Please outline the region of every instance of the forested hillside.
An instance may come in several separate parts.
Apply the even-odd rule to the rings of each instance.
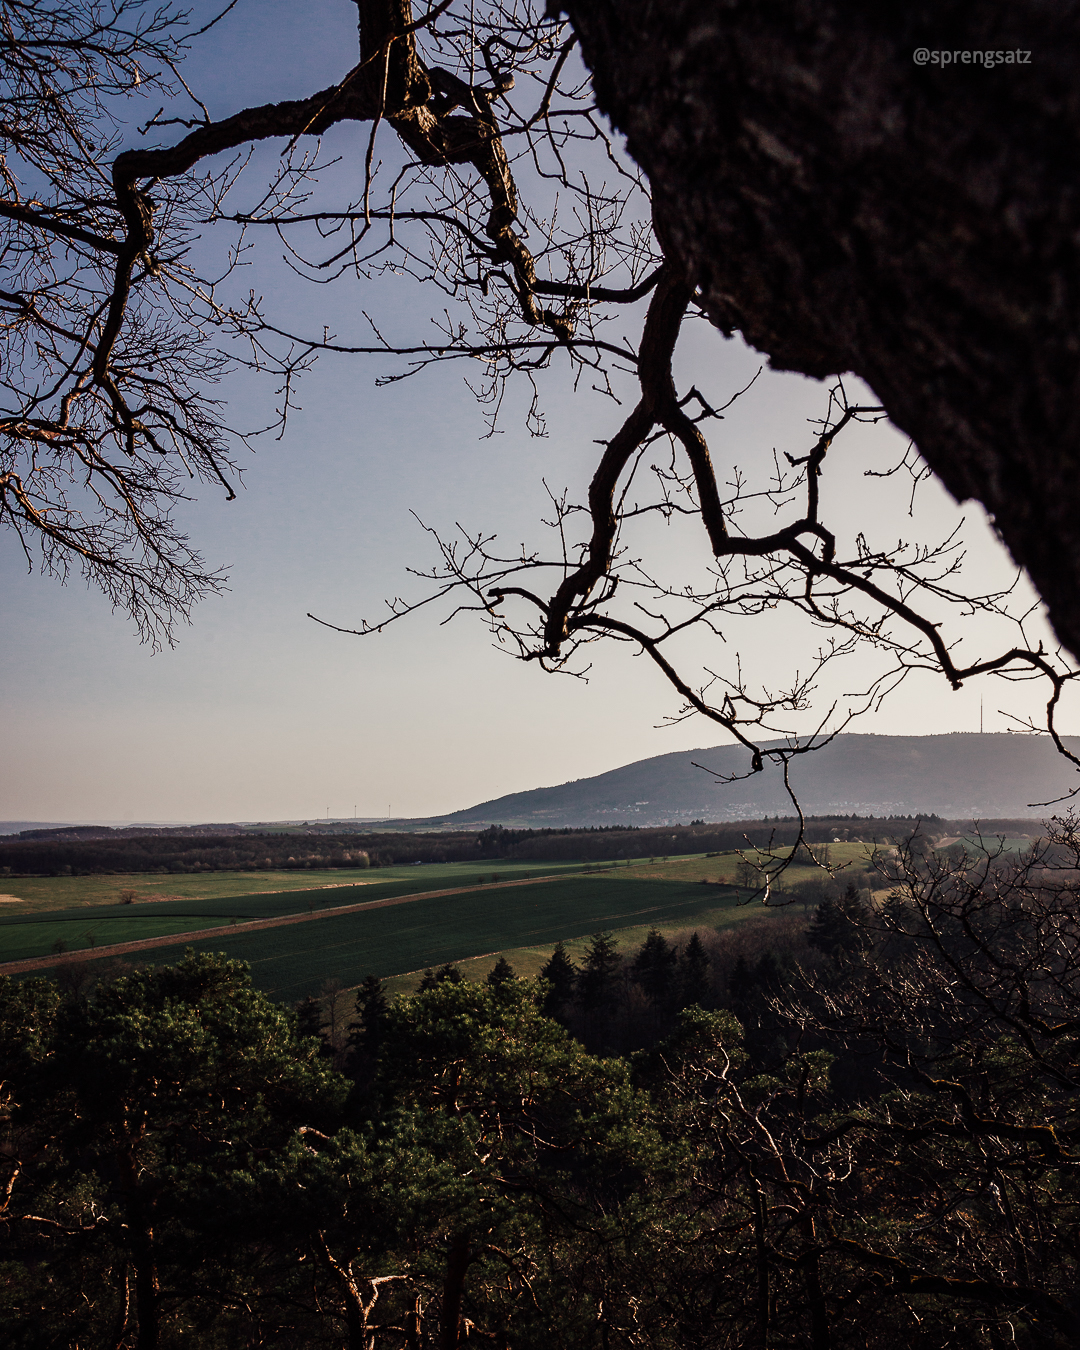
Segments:
[[[1056,751],[1049,737],[1000,734],[955,733],[937,736],[841,735],[810,753],[790,758],[790,782],[805,813],[817,815],[938,815],[949,818],[1023,817],[1042,813],[1037,805],[1068,793],[1078,785],[1075,767]],[[767,760],[763,772],[752,775],[750,754],[741,746],[727,745],[652,757],[589,778],[508,795],[438,819],[446,826],[464,826],[472,822],[520,827],[614,825],[659,826],[697,818],[727,822],[788,813],[793,809],[780,766]],[[1073,753],[1080,751],[1080,738],[1066,736],[1065,743]]]

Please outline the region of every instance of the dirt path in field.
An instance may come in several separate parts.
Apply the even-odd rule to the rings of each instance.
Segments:
[[[225,924],[206,929],[100,946],[88,949],[0,963],[0,975],[14,975],[73,962],[84,962],[110,957],[122,956],[157,947],[181,945],[197,941],[295,924],[306,923],[372,909],[405,904],[424,899],[446,897],[476,891],[481,887],[473,885],[455,888],[423,892],[326,909],[322,911],[251,920],[236,924]],[[525,886],[551,880],[566,879],[579,874],[564,872],[557,874],[510,881],[485,883],[482,889],[491,890]],[[237,897],[243,901],[251,897]]]

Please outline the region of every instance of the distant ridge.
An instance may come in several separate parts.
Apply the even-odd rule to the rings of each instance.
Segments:
[[[1080,773],[1056,752],[1050,738],[999,733],[953,733],[935,736],[842,735],[821,749],[793,761],[790,776],[804,812],[816,815],[937,815],[952,819],[1007,817],[1044,818],[1068,806],[1039,806],[1080,786]],[[668,754],[638,761],[593,777],[504,796],[445,816],[394,822],[391,828],[458,828],[495,824],[511,827],[660,826],[700,819],[711,822],[754,819],[773,814],[790,814],[793,808],[776,767],[736,782],[718,783],[694,764],[703,765],[721,775],[747,774],[750,755],[740,747],[730,745]],[[1064,737],[1068,749],[1080,755],[1080,737]]]
[[[14,835],[24,830],[35,829],[52,829],[67,828],[66,823],[31,821],[0,821],[0,836]]]
[[[1080,786],[1080,772],[1056,752],[1049,737],[975,732],[932,736],[842,735],[820,749],[792,761],[790,776],[804,814],[818,816],[938,816],[946,820],[1043,819],[1070,808],[1070,801],[1053,801]],[[742,747],[729,745],[657,755],[587,778],[502,796],[446,815],[419,818],[310,820],[303,822],[306,833],[480,830],[493,825],[517,828],[659,827],[701,820],[710,823],[761,820],[764,816],[789,815],[794,811],[776,766],[749,777],[750,756]],[[256,832],[298,825],[300,821],[233,824],[72,826],[30,821],[0,822],[0,836],[111,837],[146,835],[207,835]],[[1080,737],[1062,737],[1069,750],[1080,757]],[[736,781],[720,782],[698,764],[720,776],[737,777]]]

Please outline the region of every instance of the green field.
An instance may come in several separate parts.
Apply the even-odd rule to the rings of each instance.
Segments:
[[[425,897],[403,905],[326,917],[316,922],[244,933],[242,925],[222,927],[221,935],[192,944],[197,950],[216,951],[250,962],[255,984],[286,1003],[319,990],[328,980],[352,987],[371,972],[382,977],[525,946],[549,949],[557,940],[579,938],[599,929],[717,923],[738,906],[734,890],[665,880],[634,880],[608,874],[539,882],[529,887],[475,890],[454,896]],[[39,924],[4,924],[0,939],[26,928],[42,928],[37,938],[47,954],[57,926],[68,921],[53,919]],[[133,954],[132,959],[159,962],[176,959],[187,944],[180,935],[176,944]]]
[[[488,861],[477,863],[407,865],[367,870],[356,869],[292,869],[281,871],[228,871],[187,874],[142,873],[79,877],[0,877],[0,917],[35,912],[118,906],[124,893],[134,892],[136,908],[152,902],[156,910],[175,901],[246,897],[265,892],[307,892],[365,885],[386,886],[406,880],[417,883],[409,888],[417,890],[475,883],[481,875],[488,881],[494,872],[504,879],[581,870],[581,862],[549,862]]]
[[[92,922],[83,914],[77,917],[51,918],[44,922],[27,922],[5,925],[0,931],[0,961],[13,961],[46,955],[61,950],[56,944],[63,943],[62,951],[73,951],[175,934],[179,936],[191,931],[229,924],[231,920],[192,915],[155,916],[150,918],[132,917],[93,917]]]
[[[741,917],[754,911],[740,906],[734,889],[721,891],[660,880],[655,882],[600,878],[574,878],[488,895],[477,892],[329,920],[302,928],[303,951],[289,941],[289,929],[235,936],[251,964],[256,984],[288,1002],[314,990],[327,978],[352,987],[370,972],[383,977],[528,947],[538,949],[537,969],[557,941],[585,938],[598,930],[648,929],[716,925],[734,911]],[[224,943],[207,942],[203,948],[229,950]],[[520,973],[533,973],[519,960]]]
[[[465,864],[413,866],[345,874],[351,884],[309,887],[292,886],[277,893],[221,893],[221,887],[251,879],[230,874],[186,879],[219,893],[124,905],[96,901],[44,912],[38,907],[0,914],[0,961],[50,955],[59,939],[71,950],[96,945],[176,934],[178,942],[130,956],[135,961],[163,962],[176,959],[186,945],[183,933],[220,925],[221,933],[190,945],[249,961],[256,985],[287,1003],[320,990],[328,980],[351,988],[369,974],[398,978],[431,966],[506,953],[522,974],[535,974],[556,941],[581,942],[599,929],[616,931],[625,950],[639,943],[651,926],[670,931],[691,927],[719,927],[764,913],[760,904],[743,905],[732,881],[738,858],[697,856],[624,865],[498,863],[487,869]],[[403,905],[335,915],[337,907],[463,886],[471,887],[460,895],[427,895]],[[244,933],[246,920],[325,910],[319,921]],[[492,877],[504,881],[546,876],[530,886],[491,888]],[[835,861],[859,861],[863,846],[847,845]],[[792,882],[814,875],[812,867],[791,869]],[[41,878],[45,883],[81,879]]]
[[[380,869],[377,882],[289,889],[279,892],[184,898],[142,903],[83,906],[61,910],[21,910],[0,912],[0,962],[50,955],[59,941],[70,951],[242,923],[248,920],[312,912],[419,892],[476,884],[481,875],[488,884],[494,874],[507,881],[580,870],[580,864],[546,865],[508,863],[495,873],[460,864]],[[356,883],[355,871],[348,878]]]

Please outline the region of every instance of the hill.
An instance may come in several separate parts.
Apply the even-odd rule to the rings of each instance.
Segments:
[[[1049,738],[998,733],[953,733],[939,736],[842,735],[824,747],[792,762],[790,778],[805,813],[819,815],[895,816],[928,814],[957,819],[997,817],[1045,817],[1058,808],[1039,806],[1080,786],[1080,775],[1054,748]],[[717,781],[748,774],[750,756],[739,746],[722,746],[650,757],[592,777],[508,795],[448,815],[395,824],[407,828],[457,828],[493,824],[522,828],[636,825],[661,826],[698,819],[714,822],[744,820],[792,811],[778,768],[734,781]],[[1080,738],[1065,738],[1070,751],[1080,754]]]

